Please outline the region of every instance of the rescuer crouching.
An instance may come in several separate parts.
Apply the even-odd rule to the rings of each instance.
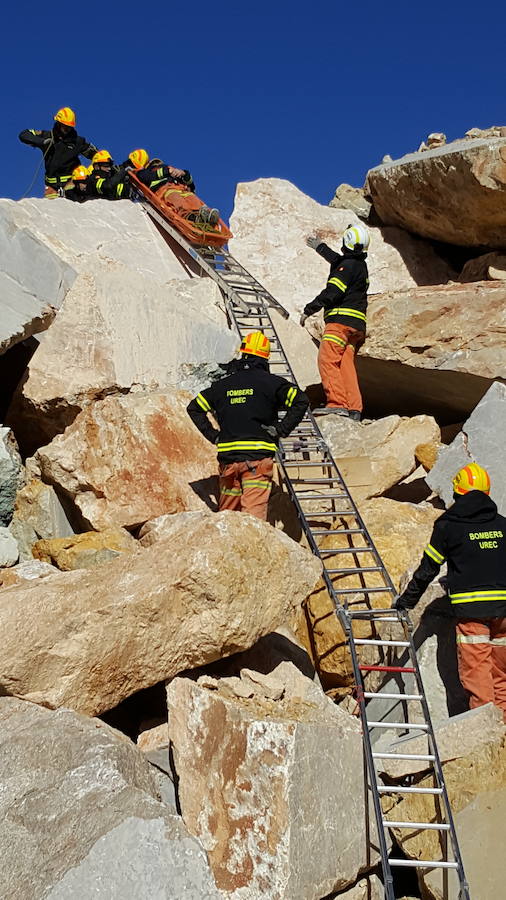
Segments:
[[[269,371],[270,341],[261,331],[247,334],[241,344],[241,359],[236,362],[233,372],[201,392],[188,404],[187,411],[197,428],[209,441],[217,446],[219,467],[219,509],[246,512],[266,521],[269,496],[272,485],[274,458],[277,451],[279,438],[287,437],[302,419],[309,405],[308,397],[296,386]],[[210,421],[209,414],[213,415],[218,424],[218,431]],[[284,417],[278,422],[279,411],[285,411]]]

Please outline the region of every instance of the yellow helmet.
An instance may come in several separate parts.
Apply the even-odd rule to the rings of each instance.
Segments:
[[[93,155],[92,160],[92,165],[107,162],[112,162],[112,158],[110,153],[107,150],[103,149],[98,151]]]
[[[260,331],[256,331],[251,333],[250,333],[243,338],[240,349],[241,353],[253,355],[266,359],[268,359],[270,355],[270,340]]]
[[[72,181],[78,181],[85,180],[88,176],[89,172],[88,168],[82,165],[78,165],[72,172]]]
[[[75,127],[76,122],[75,113],[70,107],[65,107],[58,110],[54,117],[55,121],[68,126]]]
[[[488,494],[490,493],[490,478],[488,472],[477,463],[473,462],[459,470],[453,480],[453,489],[456,494],[462,495],[474,490],[478,490]]]
[[[136,169],[140,169],[146,167],[149,162],[149,156],[146,150],[142,149],[136,149],[129,154],[129,158]]]

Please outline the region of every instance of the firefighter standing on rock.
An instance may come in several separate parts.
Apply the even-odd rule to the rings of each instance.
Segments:
[[[80,164],[80,156],[91,159],[98,149],[83,137],[79,136],[75,129],[76,120],[74,111],[67,106],[57,111],[54,117],[55,123],[51,130],[26,129],[19,134],[19,139],[24,143],[42,150],[45,167],[45,189],[44,196],[49,199],[55,198],[63,194],[67,190],[73,190],[72,173]]]
[[[217,446],[220,477],[219,510],[241,510],[266,521],[273,473],[273,459],[277,451],[279,438],[288,436],[302,419],[309,405],[308,398],[300,389],[282,377],[269,373],[270,342],[261,331],[248,334],[242,341],[241,348],[242,359],[237,361],[233,373],[214,383],[195,397],[186,409],[197,428],[209,441]],[[215,429],[208,417],[209,412],[217,419],[219,430]],[[281,409],[286,411],[284,418],[278,423],[278,413]]]
[[[490,491],[490,480],[487,472],[474,462],[460,469],[453,481],[455,503],[436,521],[430,542],[424,552],[423,558],[407,587],[396,602],[396,608],[403,610],[413,608],[444,562],[448,563],[448,590],[452,613],[456,616],[457,648],[460,680],[470,696],[470,707],[474,708],[492,702],[502,710],[506,722],[506,518],[498,514],[496,504],[488,495]]]

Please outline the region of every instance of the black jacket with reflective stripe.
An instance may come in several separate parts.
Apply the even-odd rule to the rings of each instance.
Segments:
[[[330,263],[330,274],[325,288],[312,302],[308,303],[304,309],[304,315],[311,316],[324,307],[324,319],[326,323],[340,323],[362,331],[366,331],[367,292],[369,284],[368,271],[366,260],[366,254],[345,252],[341,254],[334,251],[323,242],[317,248],[317,253]]]
[[[260,459],[274,456],[277,450],[278,438],[272,438],[262,426],[276,426],[281,437],[287,437],[304,416],[309,404],[307,396],[297,387],[281,377],[270,373],[267,361],[251,357],[246,360],[238,361],[233,372],[201,392],[187,407],[187,411],[199,431],[212,443],[217,445],[219,461],[225,463]],[[212,414],[218,422],[219,431],[209,422],[208,413]],[[278,424],[278,413],[281,409],[286,411],[284,418]]]
[[[455,503],[436,521],[430,541],[425,550],[423,558],[402,596],[408,607],[414,607],[445,561],[448,565],[448,592],[452,613],[460,618],[480,619],[506,617],[506,518],[498,514],[496,504],[482,491],[472,491],[456,498]]]
[[[44,153],[45,173],[45,183],[58,186],[59,179],[63,182],[68,181],[73,171],[80,163],[80,156],[91,159],[98,149],[83,137],[79,136],[73,128],[64,136],[55,136],[54,130],[42,130],[26,129],[19,134],[19,139],[24,143],[38,148]]]
[[[127,180],[127,175],[125,170],[120,166],[116,171],[106,177],[99,172],[92,172],[88,177],[86,181],[86,196],[88,199],[93,198],[101,198],[109,200],[129,199],[130,195],[130,186]]]
[[[194,192],[195,186],[190,173],[184,169],[184,175],[179,177],[171,174],[169,166],[162,163],[155,165],[150,165],[143,169],[137,171],[137,176],[141,182],[154,191],[166,183],[183,184],[187,186],[189,191]]]

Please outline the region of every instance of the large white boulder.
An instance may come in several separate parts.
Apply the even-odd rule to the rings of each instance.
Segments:
[[[329,270],[328,264],[305,244],[305,238],[316,233],[334,249],[339,250],[343,233],[348,224],[361,222],[352,211],[320,205],[286,180],[271,178],[238,184],[234,210],[231,219],[231,227],[234,237],[230,243],[230,252],[294,315],[299,315],[306,303],[313,299],[325,286]],[[450,268],[435,253],[428,243],[415,238],[396,228],[380,229],[371,227],[371,244],[368,261],[372,293],[413,287],[418,284],[445,283],[451,276]]]
[[[198,842],[188,834],[180,818],[159,800],[156,781],[148,762],[130,740],[101,721],[88,718],[68,710],[51,711],[31,703],[4,697],[0,699],[0,778],[2,785],[0,800],[2,866],[0,872],[0,896],[22,900],[82,900],[93,897],[99,900],[134,900],[141,897],[173,900],[218,900],[219,896],[208,867],[206,857]]]
[[[259,638],[292,619],[320,576],[321,564],[310,552],[267,524],[246,514],[226,512],[213,515],[204,512],[190,524],[183,516],[178,529],[175,523],[170,537],[136,553],[128,553],[93,569],[80,569],[4,588],[0,608],[0,694],[11,694],[51,707],[67,706],[87,714],[97,714],[111,708],[138,691],[179,673],[253,646]]]

